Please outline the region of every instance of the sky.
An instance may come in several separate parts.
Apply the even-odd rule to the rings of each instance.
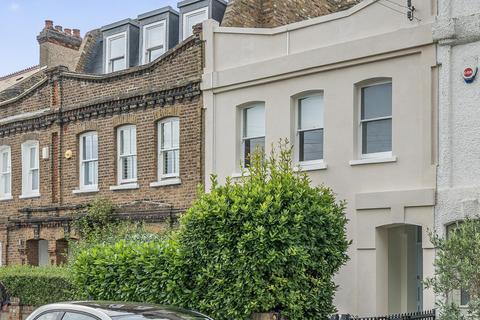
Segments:
[[[80,29],[82,38],[87,31],[127,18],[136,18],[140,14],[169,5],[176,9],[177,0],[45,0],[0,0],[0,76],[24,69],[39,64],[39,48],[36,37],[43,28],[45,20],[53,20],[55,25],[60,25],[64,28]]]

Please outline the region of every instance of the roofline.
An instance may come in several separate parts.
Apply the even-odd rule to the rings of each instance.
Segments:
[[[170,6],[166,6],[161,8],[144,13],[137,16],[137,20],[141,20],[157,15],[170,12],[171,13],[178,16],[179,14],[179,12],[174,9]]]
[[[37,69],[46,68],[39,65],[34,65],[36,66],[33,66],[26,68],[22,70],[16,71],[12,73],[2,76],[0,76],[0,81],[3,80],[26,73],[33,70]]]
[[[184,0],[179,2],[178,1],[177,6],[178,8],[182,8],[182,7],[198,2],[203,1],[205,0]],[[226,6],[229,4],[224,0],[210,0],[212,1],[216,1],[225,5]]]
[[[101,27],[100,30],[103,32],[113,29],[117,27],[129,24],[135,26],[135,27],[139,27],[139,26],[136,20],[128,18],[106,25]]]

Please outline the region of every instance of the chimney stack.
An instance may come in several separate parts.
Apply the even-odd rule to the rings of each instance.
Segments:
[[[53,21],[51,20],[45,20],[45,24],[44,29],[52,29],[53,27]]]
[[[62,26],[58,25],[56,27],[55,25],[55,30],[62,32],[63,28]]]
[[[80,31],[79,29],[73,29],[73,36],[77,38],[81,38]]]
[[[64,31],[66,34],[71,36],[72,34],[72,30],[68,28],[65,28]]]

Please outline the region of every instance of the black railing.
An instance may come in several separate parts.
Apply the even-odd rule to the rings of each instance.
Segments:
[[[428,311],[416,312],[401,314],[394,314],[386,316],[363,317],[359,317],[350,315],[336,315],[332,316],[330,320],[436,320],[436,315],[435,310],[430,310]]]

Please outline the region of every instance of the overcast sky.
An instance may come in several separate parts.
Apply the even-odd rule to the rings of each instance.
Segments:
[[[82,36],[88,31],[125,18],[135,18],[139,14],[169,5],[176,9],[177,0],[45,0],[0,0],[0,76],[14,72],[38,64],[39,60],[39,51],[36,37],[44,26],[44,20],[53,20],[55,25],[60,25],[65,28],[80,29]]]

